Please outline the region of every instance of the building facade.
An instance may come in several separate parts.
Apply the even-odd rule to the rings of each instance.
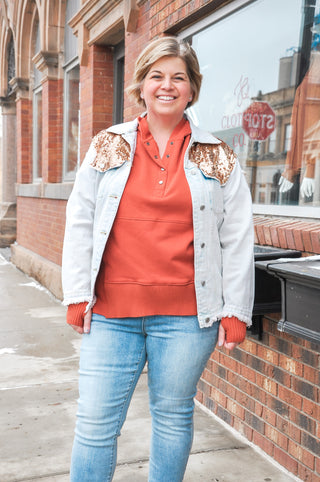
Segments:
[[[188,40],[197,52],[204,79],[199,101],[191,109],[190,114],[195,123],[227,142],[237,153],[251,190],[254,206],[256,245],[300,250],[304,257],[320,253],[320,0],[0,0],[0,103],[1,107],[0,160],[0,246],[11,246],[13,263],[40,281],[58,298],[62,298],[60,274],[66,203],[72,188],[76,172],[94,135],[111,124],[133,119],[141,111],[124,93],[132,78],[135,58],[148,41],[158,36],[170,34]],[[269,314],[262,319],[262,336],[249,335],[240,348],[230,354],[218,350],[213,354],[199,384],[198,400],[290,471],[303,480],[320,481],[320,366],[319,343],[277,330],[279,313]]]

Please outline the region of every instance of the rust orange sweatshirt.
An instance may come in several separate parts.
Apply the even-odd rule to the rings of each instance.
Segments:
[[[167,144],[164,155],[160,158],[158,147],[149,130],[146,117],[139,119],[136,150],[131,172],[122,197],[114,224],[105,249],[95,289],[97,300],[92,312],[114,318],[159,315],[197,315],[194,277],[192,208],[190,191],[186,179],[183,166],[184,155],[190,139],[191,129],[187,120],[183,119],[174,130]],[[79,316],[83,311],[80,305],[69,305],[67,322],[80,326],[81,322]],[[228,317],[226,323],[233,326],[234,335],[240,330],[240,338],[244,338],[246,327],[244,323]]]

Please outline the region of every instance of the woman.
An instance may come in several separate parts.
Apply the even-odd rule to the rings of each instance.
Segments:
[[[146,109],[146,113],[134,121],[112,127],[99,133],[93,140],[78,174],[68,205],[63,260],[63,283],[68,323],[79,333],[84,333],[80,354],[79,405],[71,467],[71,481],[111,481],[115,470],[117,441],[135,386],[147,360],[152,431],[149,470],[149,482],[182,482],[192,443],[194,398],[197,383],[216,342],[230,350],[245,339],[246,325],[250,325],[253,296],[253,237],[250,194],[239,165],[231,149],[224,143],[193,125],[184,110],[197,101],[202,78],[195,53],[189,45],[169,36],[151,42],[140,55],[136,63],[134,83],[129,92]]]

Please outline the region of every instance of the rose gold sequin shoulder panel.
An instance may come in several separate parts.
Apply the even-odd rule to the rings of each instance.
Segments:
[[[90,164],[92,167],[101,172],[104,172],[112,168],[119,166],[130,159],[130,146],[126,140],[121,135],[109,132],[107,130],[103,130],[94,137],[92,142],[96,152],[96,156]]]
[[[217,145],[196,143],[191,146],[189,154],[190,160],[196,164],[207,177],[216,178],[222,186],[227,182],[235,164],[235,156],[232,150],[226,143],[222,142]]]

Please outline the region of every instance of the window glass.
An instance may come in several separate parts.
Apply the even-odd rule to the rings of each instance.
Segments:
[[[65,90],[66,94],[65,99],[65,139],[68,139],[68,142],[65,142],[66,156],[65,155],[66,160],[65,165],[66,175],[74,177],[77,168],[78,160],[79,127],[79,111],[80,107],[79,102],[79,93],[80,71],[79,65],[75,65],[74,67],[66,71],[65,80]]]
[[[113,81],[114,90],[113,101],[113,124],[117,124],[123,122],[124,91],[124,41],[115,46],[114,51],[114,60],[113,64],[114,68]]]
[[[33,83],[34,85],[33,92],[33,143],[32,147],[33,151],[33,179],[36,181],[41,179],[42,175],[42,90],[41,81],[42,75],[40,71],[39,71],[34,64],[33,69]],[[35,43],[34,54],[37,54],[40,50],[40,33],[39,22],[37,22],[36,27],[36,34]]]
[[[74,179],[79,161],[79,127],[80,95],[79,91],[80,85],[80,71],[79,60],[77,56],[77,39],[74,35],[68,23],[70,19],[74,16],[80,7],[80,0],[68,0],[66,8],[64,39],[64,112],[63,165],[63,176],[64,180],[70,180]]]
[[[194,33],[195,29],[184,32],[198,54],[203,81],[199,102],[189,110],[195,123],[229,144],[236,152],[249,184],[254,202],[258,204],[268,204],[312,206],[320,206],[320,0],[257,0]]]
[[[33,113],[34,117],[33,134],[33,175],[34,179],[41,178],[42,176],[42,92],[40,88],[39,90],[34,92],[33,101]]]

